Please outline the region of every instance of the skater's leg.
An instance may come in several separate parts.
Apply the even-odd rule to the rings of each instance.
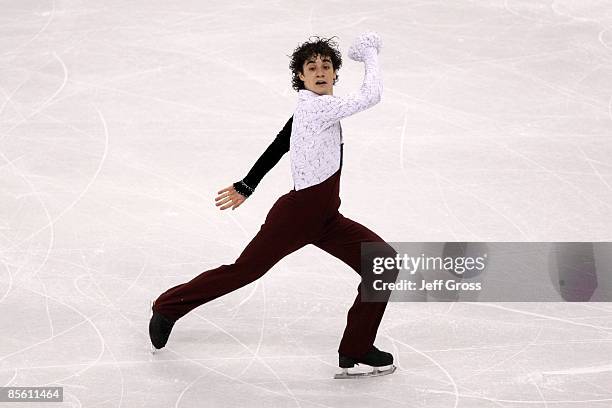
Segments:
[[[316,240],[313,244],[344,262],[361,275],[361,242],[384,242],[384,240],[375,233],[359,223],[345,217],[338,212],[329,223],[320,239]],[[361,358],[372,348],[378,328],[388,302],[362,302],[361,291],[359,286],[357,295],[353,304],[348,313],[346,327],[338,350],[341,355],[357,358]],[[387,245],[384,256],[395,256],[396,252],[392,247]]]
[[[295,218],[296,203],[292,195],[288,194],[280,198],[271,209],[259,231],[233,264],[223,265],[211,270],[205,271],[188,282],[176,286],[166,291],[155,301],[154,310],[170,319],[175,320],[183,316],[193,309],[203,304],[248,284],[265,274],[274,265],[285,256],[307,244],[307,226],[299,223]]]

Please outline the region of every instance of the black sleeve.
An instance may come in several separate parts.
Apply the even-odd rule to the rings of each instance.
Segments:
[[[255,163],[245,178],[238,182],[234,183],[234,187],[238,193],[248,198],[252,194],[259,183],[268,172],[277,164],[284,154],[289,151],[292,124],[293,116],[289,119],[273,141]]]

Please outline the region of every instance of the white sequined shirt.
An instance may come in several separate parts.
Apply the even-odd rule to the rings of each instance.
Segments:
[[[376,33],[368,32],[360,35],[349,49],[349,57],[354,60],[364,62],[365,72],[362,85],[358,91],[343,97],[328,95],[320,95],[304,88],[298,92],[298,100],[291,129],[290,148],[291,167],[295,190],[300,190],[323,182],[340,169],[340,145],[342,141],[342,134],[340,120],[373,106],[381,100],[382,90],[382,79],[378,59],[381,43],[380,39]]]

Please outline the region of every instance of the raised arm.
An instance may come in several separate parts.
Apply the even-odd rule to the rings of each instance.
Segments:
[[[364,110],[378,103],[381,99],[383,86],[378,57],[382,44],[380,37],[375,32],[366,32],[357,37],[349,49],[348,55],[352,60],[364,62],[365,72],[363,82],[359,90],[344,97],[329,95],[323,95],[312,99],[306,108],[312,116],[314,121],[320,125],[321,130],[344,118]]]
[[[266,174],[277,164],[284,154],[289,151],[293,116],[289,119],[273,141],[255,163],[244,179],[233,184],[235,190],[243,196],[248,197],[252,194],[257,186]]]

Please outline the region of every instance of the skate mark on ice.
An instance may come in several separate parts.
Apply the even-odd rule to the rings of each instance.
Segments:
[[[600,31],[598,35],[598,40],[604,48],[609,49],[607,50],[612,50],[612,47],[608,45],[604,39],[604,34],[611,30],[612,30],[612,27],[607,27]]]
[[[469,303],[465,303],[471,306],[484,307],[494,308],[502,310],[545,319],[553,321],[556,321],[576,326],[580,326],[595,329],[595,330],[607,332],[612,331],[612,327],[601,326],[585,323],[578,322],[571,320],[542,314],[533,312],[525,311],[495,304],[486,303],[478,302],[473,302]]]
[[[593,172],[599,179],[608,189],[612,191],[612,186],[604,179],[602,175],[593,164],[594,160],[590,159],[586,154],[580,145],[577,145],[578,150],[582,153],[583,157],[587,163],[591,168]],[[612,103],[612,99],[611,97],[611,101]]]
[[[38,201],[44,212],[50,226],[50,237],[44,258],[42,262],[38,267],[31,275],[31,277],[36,276],[39,270],[42,269],[49,259],[51,251],[55,241],[55,228],[48,208],[44,201],[41,198],[42,192],[36,190],[27,176],[16,167],[13,164],[4,154],[1,150],[0,155],[20,178],[28,185],[31,193]],[[22,269],[26,266],[27,262],[23,262],[14,274],[18,275]],[[22,243],[18,243],[6,249],[11,250],[20,245]],[[3,299],[9,293],[7,292],[3,297]],[[11,283],[12,285],[12,278]]]
[[[95,323],[90,318],[74,307],[53,296],[39,292],[29,287],[24,286],[23,289],[24,289],[38,295],[52,300],[59,304],[71,309],[79,315],[83,317],[83,320],[71,326],[52,336],[1,357],[0,362],[12,356],[23,353],[23,352],[34,348],[42,344],[44,344],[86,323],[89,323],[95,331],[100,342],[100,351],[95,360],[90,363],[84,368],[71,375],[52,381],[46,384],[40,384],[40,386],[45,386],[68,379],[81,374],[97,364],[103,356],[106,345],[104,338]],[[98,316],[104,312],[97,312],[92,315],[92,317]]]
[[[49,222],[44,226],[35,231],[19,242],[11,246],[9,249],[13,249],[21,245],[37,235],[41,232],[48,228],[54,229],[54,224],[63,216],[75,206],[88,191],[91,186],[96,180],[102,169],[102,167],[105,162],[107,156],[109,143],[109,135],[106,120],[100,111],[96,108],[98,114],[103,126],[105,140],[104,151],[96,170],[85,187],[75,199],[54,218],[49,220]],[[32,274],[35,276],[40,268]]]
[[[53,52],[53,57],[58,61],[62,68],[63,74],[62,83],[51,96],[50,96],[36,108],[25,117],[22,121],[18,122],[11,127],[7,129],[4,133],[0,138],[0,141],[2,141],[9,136],[10,132],[25,123],[31,118],[35,116],[42,111],[47,108],[56,97],[60,94],[67,84],[68,76],[67,68],[65,64],[62,60],[57,53]]]
[[[488,372],[493,369],[511,361],[530,347],[536,345],[537,341],[540,337],[542,333],[542,329],[540,328],[537,333],[534,339],[525,344],[524,344],[522,348],[511,355],[507,357],[502,359],[495,363],[483,369],[479,370],[472,374],[466,375],[462,375],[461,379],[463,380],[479,376]]]
[[[276,371],[262,358],[257,354],[259,347],[261,343],[261,335],[259,340],[257,352],[253,352],[250,347],[241,341],[227,330],[208,319],[197,313],[195,313],[196,316],[216,328],[220,331],[225,334],[248,351],[252,356],[249,364],[247,368],[251,365],[254,359],[256,359],[269,370],[278,381],[287,391],[290,396],[291,396],[298,406],[301,406],[297,397],[293,393],[286,383],[282,380]],[[238,378],[246,371],[246,367],[239,375],[235,377],[227,375],[224,376],[232,379],[242,381]]]
[[[392,342],[396,342],[401,345],[410,349],[414,352],[424,357],[431,362],[441,370],[449,380],[453,388],[453,393],[448,392],[449,394],[454,395],[455,399],[453,408],[457,408],[459,401],[459,395],[457,383],[455,381],[448,371],[436,360],[425,353],[408,344],[401,341],[391,336],[388,337]]]
[[[21,44],[11,51],[3,53],[3,56],[14,54],[18,52],[18,51],[37,39],[47,28],[50,24],[54,18],[55,14],[56,8],[55,0],[51,0],[51,6],[52,6],[49,17],[44,25],[40,28],[38,32],[28,40]]]
[[[10,292],[13,285],[13,276],[11,272],[9,267],[4,260],[0,259],[0,261],[4,267],[8,275],[8,279],[7,288],[6,290],[0,299],[0,303],[2,303],[6,298]]]
[[[8,94],[4,88],[0,87],[0,90],[5,98],[4,102],[0,108],[0,118],[9,103],[15,112],[19,116],[22,123],[25,123],[27,119],[23,115],[13,100],[15,93],[25,84],[31,79],[31,75],[27,78],[20,84],[15,88]],[[3,138],[7,136],[4,132],[2,135]]]

